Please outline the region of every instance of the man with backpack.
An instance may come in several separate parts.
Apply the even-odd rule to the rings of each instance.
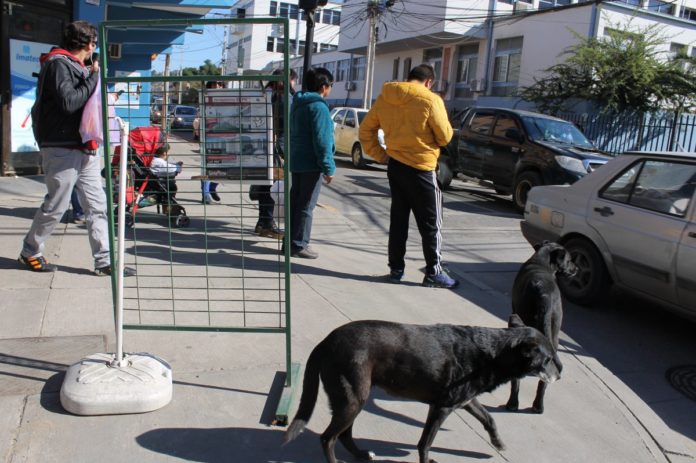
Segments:
[[[61,45],[42,55],[36,101],[31,113],[35,137],[41,150],[42,164],[47,192],[43,203],[36,213],[31,227],[24,240],[19,260],[30,270],[37,272],[53,272],[57,270],[56,266],[47,262],[43,254],[44,244],[68,208],[72,190],[76,187],[81,204],[85,210],[88,233],[97,275],[111,275],[112,267],[110,262],[106,196],[102,187],[100,159],[93,147],[84,145],[79,129],[85,105],[98,84],[99,64],[95,61],[88,68],[84,61],[91,57],[97,46],[97,32],[94,26],[85,21],[74,21],[65,28]],[[126,276],[135,274],[134,269],[126,268],[124,272]]]

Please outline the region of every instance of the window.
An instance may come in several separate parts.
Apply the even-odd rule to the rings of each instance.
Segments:
[[[431,65],[433,67],[435,74],[435,80],[441,78],[442,56],[442,48],[431,48],[429,49],[425,49],[423,53],[423,63]]]
[[[346,113],[346,110],[341,110],[334,116],[333,120],[335,123],[342,124]]]
[[[471,131],[476,133],[483,134],[489,134],[494,123],[495,117],[494,113],[481,112],[483,113],[475,113],[471,121],[470,126]]]
[[[477,70],[477,63],[479,46],[477,43],[473,45],[465,45],[459,47],[458,56],[457,71],[456,82],[468,83],[475,79]]]
[[[509,96],[513,94],[516,88],[519,77],[521,61],[521,54],[523,41],[523,37],[517,37],[497,40],[495,54],[493,75],[492,79],[493,83],[493,96]]]
[[[339,82],[348,80],[350,67],[350,61],[351,60],[347,59],[337,61],[337,71],[334,76],[336,82]]]
[[[284,51],[284,40],[281,38],[277,39],[276,40],[276,52],[281,53],[285,52]]]
[[[692,21],[696,21],[696,10],[690,8],[682,7],[680,11],[680,17],[684,19]]]
[[[493,135],[497,137],[505,138],[505,134],[508,129],[519,129],[513,117],[507,114],[499,115],[494,128]]]
[[[672,15],[674,10],[674,3],[670,2],[658,0],[648,0],[647,10],[665,14]]]
[[[400,58],[397,57],[393,62],[392,79],[394,81],[398,80],[400,67]]]
[[[403,67],[403,79],[401,80],[408,80],[408,76],[410,72],[411,68],[411,63],[412,61],[410,57],[404,60]]]
[[[290,4],[289,7],[289,18],[297,20],[299,16],[299,12],[298,5],[294,4]]]
[[[684,217],[696,188],[696,166],[675,162],[656,160],[646,160],[632,165],[600,192],[600,197],[649,210]]]
[[[287,18],[289,13],[289,7],[290,5],[286,3],[280,3],[279,14],[280,17]]]
[[[322,65],[321,66],[328,70],[334,77],[335,80],[336,74],[336,64],[335,60],[330,62],[322,63]]]
[[[338,48],[337,45],[328,44],[324,43],[321,43],[320,46],[320,50],[321,52],[328,51],[332,51],[337,49]]]
[[[343,124],[348,127],[356,128],[356,120],[355,115],[353,110],[347,110],[346,116]]]
[[[361,57],[353,58],[350,80],[354,81],[365,80],[365,56]]]
[[[323,15],[322,22],[325,24],[336,25],[340,25],[341,12],[337,10],[324,10]]]
[[[274,46],[275,38],[273,37],[267,37],[267,46],[266,50],[269,52],[273,52],[274,50]]]
[[[688,46],[683,44],[672,42],[670,45],[669,58],[675,58],[678,56],[683,56],[687,55]]]
[[[278,6],[277,1],[271,1],[270,4],[270,8],[269,15],[273,17],[277,15],[277,8]]]

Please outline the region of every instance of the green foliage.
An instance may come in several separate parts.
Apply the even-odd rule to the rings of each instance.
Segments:
[[[575,34],[579,42],[566,50],[561,56],[567,56],[566,60],[545,70],[545,76],[536,80],[533,85],[525,88],[517,95],[525,100],[535,102],[540,110],[552,113],[569,109],[576,102],[584,100],[595,103],[603,112],[652,111],[660,109],[681,110],[693,107],[696,96],[696,84],[693,59],[682,55],[669,59],[664,51],[666,43],[659,28],[652,26],[636,31],[631,30],[630,23],[620,28],[615,28],[604,38],[585,38]]]

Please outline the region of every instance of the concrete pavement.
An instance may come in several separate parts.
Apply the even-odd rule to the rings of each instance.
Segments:
[[[61,269],[55,274],[33,274],[19,267],[16,260],[24,234],[45,190],[39,178],[0,178],[0,211],[3,237],[0,255],[0,461],[15,462],[144,462],[185,461],[208,462],[324,462],[318,438],[331,417],[323,391],[307,431],[294,442],[281,448],[284,428],[268,426],[275,404],[280,371],[284,370],[284,341],[281,335],[263,334],[126,331],[125,350],[148,352],[166,359],[172,366],[175,382],[173,402],[159,411],[138,415],[78,417],[63,412],[58,397],[62,370],[82,356],[114,347],[110,279],[93,276],[85,228],[72,224],[61,224],[50,241],[45,255]],[[565,334],[561,359],[564,365],[563,379],[548,388],[545,415],[528,414],[537,382],[531,379],[522,382],[521,413],[507,413],[503,407],[510,389],[506,385],[479,398],[494,415],[507,450],[499,452],[489,443],[484,429],[463,410],[450,416],[437,437],[430,456],[441,463],[483,460],[494,462],[696,462],[696,446],[691,439],[673,431],[623,383]],[[463,281],[456,291],[421,288],[422,275],[411,262],[402,286],[384,282],[387,235],[359,227],[339,208],[326,205],[316,209],[312,245],[321,255],[316,261],[292,261],[293,359],[303,362],[316,343],[337,326],[351,320],[376,318],[412,323],[449,323],[503,327],[510,309],[509,297],[492,289],[474,269],[486,266],[473,252],[468,262],[450,262],[450,267]],[[426,405],[394,399],[377,390],[357,421],[353,432],[359,445],[374,451],[381,462],[417,461],[416,447],[427,411]],[[251,236],[252,244],[272,249],[275,243]],[[417,246],[410,246],[409,255],[418,263],[421,254]],[[352,459],[339,445],[339,458]],[[232,202],[249,202],[243,193]],[[522,260],[510,261],[512,268]]]

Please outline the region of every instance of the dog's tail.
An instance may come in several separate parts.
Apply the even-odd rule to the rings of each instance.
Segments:
[[[321,349],[323,343],[321,343],[314,348],[307,361],[303,381],[303,389],[298,410],[285,435],[284,444],[293,440],[303,431],[312,415],[317,399],[320,380]]]

